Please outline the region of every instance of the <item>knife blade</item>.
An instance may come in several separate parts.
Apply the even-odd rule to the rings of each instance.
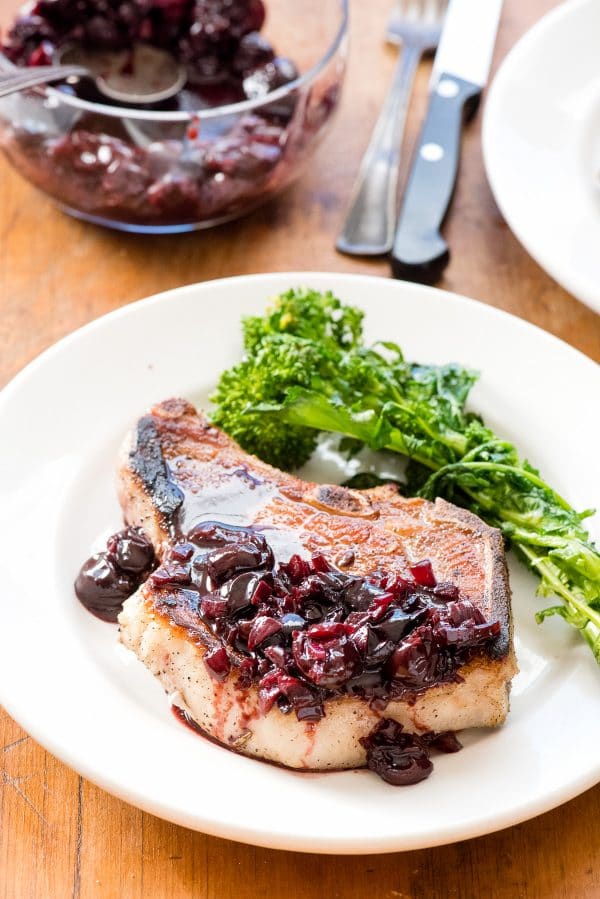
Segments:
[[[439,46],[434,61],[427,112],[414,155],[398,222],[391,259],[393,277],[431,284],[439,278],[450,258],[449,248],[440,231],[451,202],[458,172],[462,126],[469,114],[474,113],[489,74],[503,0],[450,0]]]

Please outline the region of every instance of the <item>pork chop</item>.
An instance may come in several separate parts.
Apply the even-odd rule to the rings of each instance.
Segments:
[[[159,404],[139,421],[123,446],[118,468],[118,491],[126,522],[146,531],[162,564],[124,605],[119,617],[121,641],[156,675],[172,700],[208,735],[227,747],[294,768],[337,769],[365,766],[364,740],[384,714],[415,734],[500,725],[507,715],[510,681],[515,673],[509,586],[501,534],[470,513],[447,502],[403,498],[393,484],[362,491],[307,482],[273,468],[245,452],[184,400],[175,399]]]

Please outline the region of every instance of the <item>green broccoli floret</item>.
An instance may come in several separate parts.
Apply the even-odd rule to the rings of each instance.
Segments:
[[[324,294],[305,288],[295,288],[277,297],[264,317],[246,317],[243,322],[245,356],[241,363],[223,373],[212,399],[216,406],[212,415],[213,422],[227,432],[247,451],[280,468],[291,469],[299,467],[307,461],[316,446],[318,431],[307,424],[296,425],[277,411],[295,388],[329,394],[342,385],[337,383],[336,375],[344,352],[359,346],[362,338],[362,312],[354,307],[346,306],[330,292]]]
[[[328,354],[320,347],[306,340],[285,334],[273,334],[263,339],[254,353],[232,368],[223,372],[212,399],[216,405],[211,420],[228,433],[247,451],[280,468],[288,469],[299,467],[307,461],[316,446],[317,431],[306,426],[294,427],[281,416],[264,414],[266,407],[277,406],[284,402],[290,390],[295,387],[316,388],[329,375],[331,362]]]
[[[454,455],[445,444],[462,453],[468,449],[461,434],[454,431],[453,425],[460,423],[466,396],[476,376],[455,366],[437,367],[416,366],[406,362],[398,345],[387,342],[369,348],[362,343],[362,312],[344,304],[331,294],[300,288],[281,294],[264,317],[249,317],[244,320],[245,357],[242,362],[222,375],[214,397],[213,420],[248,451],[283,469],[299,468],[312,455],[319,431],[336,431],[374,449],[385,447],[405,453],[432,468],[453,462]],[[427,419],[443,421],[442,434],[435,434]]]
[[[331,352],[348,349],[360,345],[362,338],[362,321],[365,314],[357,308],[345,305],[330,292],[324,293],[305,288],[296,288],[283,293],[275,299],[265,315],[248,317],[243,319],[244,344],[247,354],[252,355],[266,338],[279,334],[285,334],[313,341]]]

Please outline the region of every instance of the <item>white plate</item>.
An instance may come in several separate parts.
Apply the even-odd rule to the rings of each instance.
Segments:
[[[483,148],[486,168],[491,187],[504,218],[525,248],[550,275],[578,299],[600,312],[600,73],[598,39],[600,32],[600,4],[595,0],[561,3],[533,27],[510,52],[499,69],[487,98],[483,127]]]
[[[367,337],[399,340],[411,358],[434,362],[456,360],[484,371],[472,401],[493,427],[519,445],[566,497],[581,509],[600,499],[598,417],[591,415],[591,400],[600,394],[600,375],[594,363],[544,332],[492,308],[430,288],[367,277],[298,273],[246,277],[190,286],[121,309],[69,336],[32,363],[0,394],[0,430],[2,434],[0,563],[0,698],[10,712],[43,746],[89,779],[132,804],[180,824],[225,837],[272,847],[321,852],[378,852],[425,847],[486,833],[536,815],[578,794],[600,780],[600,673],[589,651],[561,620],[535,626],[535,580],[516,564],[511,569],[520,675],[516,678],[509,722],[496,732],[467,733],[463,752],[437,758],[434,774],[419,786],[395,790],[366,771],[325,774],[297,774],[237,756],[198,737],[173,719],[163,691],[142,665],[119,648],[115,628],[90,616],[74,598],[71,581],[93,542],[121,524],[112,481],[116,450],[125,431],[150,404],[173,395],[206,396],[222,368],[240,357],[240,315],[263,311],[268,297],[300,283],[331,290],[365,309]]]

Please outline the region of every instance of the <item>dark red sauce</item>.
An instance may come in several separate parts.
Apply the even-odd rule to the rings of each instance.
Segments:
[[[367,737],[360,740],[367,752],[367,767],[388,783],[397,786],[405,786],[417,783],[427,778],[434,768],[430,756],[432,748],[447,753],[454,753],[463,748],[453,732],[437,733],[431,732],[420,735],[405,732],[400,724],[394,720],[382,718]]]
[[[109,537],[105,550],[92,556],[83,564],[75,581],[75,593],[86,609],[105,621],[116,622],[124,600],[134,593],[150,573],[157,563],[152,545],[140,528],[127,528]]]

